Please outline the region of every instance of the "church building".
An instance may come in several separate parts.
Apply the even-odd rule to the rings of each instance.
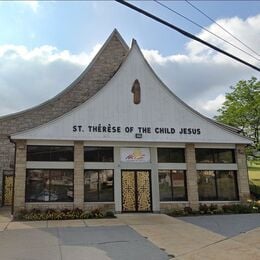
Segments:
[[[129,212],[163,212],[169,209],[188,206],[197,209],[200,203],[215,204],[242,203],[250,197],[245,150],[245,146],[250,144],[251,140],[240,135],[237,129],[216,122],[200,114],[177,97],[171,90],[173,86],[167,87],[157,76],[144,57],[136,41],[133,40],[130,49],[115,29],[99,52],[83,73],[67,88],[54,98],[29,110],[0,118],[0,134],[1,150],[0,173],[3,174],[2,192],[4,201],[6,176],[14,176],[13,196],[12,201],[14,213],[22,209],[41,208],[81,208],[87,210],[99,208],[120,213]]]

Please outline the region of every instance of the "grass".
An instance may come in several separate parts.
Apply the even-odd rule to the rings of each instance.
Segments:
[[[251,193],[257,197],[258,198],[260,198],[260,161],[249,161],[248,164],[248,170],[250,186]]]

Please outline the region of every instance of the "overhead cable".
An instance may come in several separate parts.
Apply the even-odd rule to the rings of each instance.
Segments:
[[[229,31],[226,29],[221,25],[213,19],[210,17],[204,12],[190,2],[191,1],[185,0],[187,3],[195,9],[206,17],[215,24],[231,36],[239,42],[244,46],[246,47],[258,56],[260,56],[258,53],[249,46],[242,41],[237,37]]]
[[[153,0],[153,1],[167,9],[172,12],[178,15],[192,23],[197,26],[218,38],[219,39],[225,42],[230,45],[246,54],[255,59],[258,61],[260,61],[260,59],[258,58],[257,58],[248,52],[235,45],[221,37],[214,33],[209,30],[201,25],[197,23],[185,16],[174,10],[168,6],[164,4],[159,1],[155,0]]]
[[[115,0],[115,1],[132,9],[160,23],[165,25],[170,28],[175,30],[184,35],[209,47],[239,62],[260,72],[260,68],[257,67],[233,55],[209,43],[190,33],[166,21],[146,11],[131,4],[130,3],[123,0]]]

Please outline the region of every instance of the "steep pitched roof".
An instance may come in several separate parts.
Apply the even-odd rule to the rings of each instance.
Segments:
[[[76,107],[84,102],[97,93],[113,76],[120,66],[128,52],[129,48],[117,30],[115,29],[104,44],[93,60],[78,78],[64,90],[56,96],[45,102],[32,108],[6,116],[0,117],[0,133],[4,134],[8,134],[21,131],[35,127],[48,122],[58,117]]]
[[[103,89],[90,99],[78,107],[51,122],[34,129],[13,135],[12,139],[38,139],[67,140],[96,140],[119,141],[136,141],[135,135],[142,127],[149,128],[149,131],[144,133],[141,141],[152,142],[171,142],[214,143],[227,143],[234,144],[238,143],[249,144],[250,140],[228,129],[205,117],[187,105],[180,99],[160,80],[144,57],[135,40],[133,40],[131,49],[119,69]],[[132,84],[137,78],[140,83],[142,100],[141,103],[137,105],[133,103],[131,91]],[[106,126],[120,127],[118,131],[108,133]],[[73,130],[73,125],[81,125],[82,131]],[[130,126],[135,130],[130,133],[123,130]],[[93,126],[97,127],[100,124],[100,131],[91,131]]]

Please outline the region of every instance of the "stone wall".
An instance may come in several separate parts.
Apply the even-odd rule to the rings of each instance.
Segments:
[[[74,81],[68,88],[52,99],[38,106],[23,112],[0,118],[0,206],[2,199],[2,176],[3,170],[11,170],[14,166],[14,145],[10,143],[9,136],[14,133],[26,130],[48,122],[68,112],[83,103],[100,90],[113,76],[118,69],[128,52],[128,48],[117,31],[115,30],[108,39],[100,51],[96,56],[92,62],[76,81]]]
[[[247,163],[245,151],[245,146],[243,145],[237,145],[236,148],[236,159],[238,167],[237,175],[238,189],[239,194],[239,198],[242,203],[246,202],[250,197],[249,183],[248,174]]]
[[[189,204],[190,207],[194,209],[198,209],[199,203],[198,191],[197,174],[196,166],[195,149],[194,144],[186,144],[185,155],[187,167],[186,175],[187,185],[187,192]]]

